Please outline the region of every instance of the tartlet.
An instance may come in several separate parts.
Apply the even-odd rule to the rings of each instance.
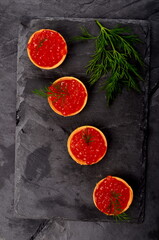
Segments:
[[[82,165],[90,165],[98,163],[105,155],[107,151],[107,141],[105,136],[98,128],[91,126],[81,126],[73,131],[70,135],[68,139],[67,144],[68,151],[73,160]]]
[[[93,200],[96,207],[102,212],[107,215],[112,215],[116,216],[126,211],[130,206],[133,200],[133,191],[131,187],[129,186],[127,182],[122,179],[118,177],[112,176],[107,176],[107,177],[99,181],[96,185],[93,192]]]
[[[65,40],[62,35],[58,32],[54,30],[48,29],[42,29],[33,33],[29,39],[27,46],[27,50],[28,56],[32,63],[36,66],[42,69],[47,69],[47,70],[56,68],[62,64],[66,57],[67,53],[67,45]]]
[[[87,102],[88,96],[87,90],[84,84],[78,79],[74,77],[69,76],[65,76],[60,78],[53,82],[53,83],[49,88],[50,92],[48,94],[48,102],[53,111],[62,116],[66,117],[75,115],[82,111],[82,110],[85,106]]]

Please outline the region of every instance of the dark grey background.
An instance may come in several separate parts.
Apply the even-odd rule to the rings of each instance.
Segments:
[[[159,98],[158,81],[159,65],[158,61],[159,47],[158,41],[159,33],[159,1],[155,0],[147,1],[144,0],[136,1],[125,0],[121,1],[103,1],[105,0],[91,1],[86,0],[78,1],[68,1],[24,0],[19,0],[0,0],[0,28],[1,32],[0,39],[0,76],[1,80],[0,91],[1,91],[0,98],[1,102],[0,111],[0,168],[0,240],[31,240],[33,235],[38,239],[78,240],[115,239],[128,239],[132,240],[139,239],[159,239],[159,189],[158,185],[159,179],[159,146]],[[43,232],[35,234],[39,225],[48,223],[41,220],[36,221],[30,220],[22,220],[15,219],[13,211],[14,170],[14,152],[15,134],[16,78],[16,67],[17,49],[18,27],[21,20],[37,17],[47,17],[49,16],[76,17],[84,17],[140,19],[150,20],[152,29],[151,36],[151,72],[149,108],[150,109],[149,120],[148,145],[147,178],[145,220],[143,224],[122,224],[74,222],[51,222],[45,227]]]

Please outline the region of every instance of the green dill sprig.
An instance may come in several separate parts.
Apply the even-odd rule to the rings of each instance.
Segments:
[[[111,194],[110,198],[110,202],[106,210],[112,214],[113,212],[113,216],[116,221],[123,221],[130,220],[130,218],[127,213],[124,212],[120,213],[118,213],[122,211],[120,201],[120,199],[122,196],[123,195],[114,191],[112,191]]]
[[[96,39],[96,37],[90,34],[86,28],[84,27],[79,28],[81,29],[82,35],[80,36],[74,36],[71,40],[71,41],[75,41],[88,40]]]
[[[89,143],[95,141],[91,138],[93,138],[92,133],[91,135],[88,131],[88,128],[85,128],[82,132],[82,138],[89,146]]]
[[[43,46],[43,44],[47,39],[48,38],[43,38],[45,39],[40,40],[36,48],[38,49]]]
[[[127,35],[125,34],[130,33],[130,29],[123,27],[116,27],[112,29],[105,28],[97,19],[95,23],[99,26],[100,32],[98,36],[94,36],[90,34],[86,28],[82,28],[82,35],[73,39],[78,40],[95,40],[95,51],[86,67],[87,69],[86,73],[90,76],[89,82],[91,86],[96,83],[101,77],[105,76],[105,81],[103,82],[102,89],[105,91],[108,104],[112,103],[116,96],[122,91],[123,87],[131,88],[139,92],[140,88],[138,80],[143,80],[136,66],[137,65],[143,65],[143,61],[140,55],[132,45],[142,41],[135,35]],[[134,60],[135,64],[131,62]]]
[[[53,89],[52,89],[49,87],[45,87],[42,89],[36,89],[32,91],[34,94],[42,97],[47,98],[50,96],[54,97],[55,98],[54,100],[56,101],[60,99],[61,97],[63,101],[68,94],[68,91],[66,87],[62,87],[59,82],[59,85],[58,83],[56,84],[53,85]]]
[[[121,221],[127,221],[132,219],[128,216],[128,214],[124,212],[120,214],[118,214],[113,216],[116,222]]]
[[[49,95],[50,89],[47,87],[42,88],[44,89],[36,89],[32,91],[34,94],[42,97],[47,98]],[[51,95],[51,94],[50,93],[50,95]]]

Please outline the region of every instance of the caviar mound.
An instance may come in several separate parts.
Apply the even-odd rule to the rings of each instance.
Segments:
[[[56,113],[65,117],[72,116],[77,114],[82,111],[82,110],[85,106],[87,102],[88,96],[87,90],[83,83],[78,79],[74,77],[69,77],[68,76],[57,79],[49,88],[51,92],[49,93],[48,94],[48,102],[53,111],[57,112]]]
[[[27,46],[27,50],[28,56],[32,63],[36,66],[43,69],[51,69],[56,68],[61,65],[66,57],[67,53],[67,45],[65,40],[61,34],[56,31],[49,29],[41,29],[41,30],[34,32],[29,39]]]
[[[96,207],[102,212],[107,215],[113,215],[115,216],[120,214],[126,211],[130,206],[133,200],[133,191],[131,187],[129,186],[127,182],[120,178],[112,176],[107,176],[107,177],[98,182],[95,187],[93,193],[93,200]]]
[[[105,136],[99,129],[92,126],[81,126],[73,131],[70,135],[67,142],[67,148],[69,153],[73,160],[75,160],[78,164],[85,165],[90,165],[95,164],[101,160],[105,155],[107,151],[107,141]]]

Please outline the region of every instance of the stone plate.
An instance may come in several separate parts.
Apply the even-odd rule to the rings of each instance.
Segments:
[[[103,221],[114,221],[112,217],[106,216],[96,209],[93,203],[92,194],[94,188],[97,182],[108,175],[112,175],[120,177],[126,180],[132,187],[134,191],[134,201],[130,208],[127,212],[130,218],[129,222],[142,222],[144,218],[145,176],[146,154],[146,143],[148,88],[149,72],[147,67],[143,74],[145,81],[140,83],[142,91],[138,93],[132,90],[128,91],[124,89],[111,106],[107,106],[104,92],[99,90],[99,84],[91,88],[87,84],[88,78],[85,73],[85,67],[94,49],[94,42],[74,42],[70,41],[72,37],[80,34],[80,26],[86,26],[93,34],[97,34],[99,30],[93,19],[44,18],[46,19],[35,19],[29,22],[25,22],[21,24],[20,28],[18,49],[17,88],[17,115],[16,138],[15,181],[15,213],[17,217],[37,219],[44,218],[61,217],[65,219],[74,220]],[[48,105],[47,100],[33,94],[32,91],[36,88],[41,88],[48,85],[53,81],[62,76],[74,76],[82,80],[87,86],[89,94],[89,99],[87,104],[83,111],[76,116],[69,117],[65,118],[54,113]],[[42,70],[34,66],[27,57],[26,47],[28,39],[33,32],[42,28],[49,28],[59,31],[64,37],[68,43],[68,56],[62,65],[56,69],[52,70]],[[79,165],[70,158],[67,152],[66,142],[69,135],[75,128],[84,125],[92,125],[101,129],[106,136],[108,141],[108,152],[102,161],[92,166],[83,166]],[[136,46],[148,66],[149,62],[149,23],[146,21],[100,19],[101,23],[110,28],[119,24],[130,27],[134,33],[138,34],[143,43]]]

